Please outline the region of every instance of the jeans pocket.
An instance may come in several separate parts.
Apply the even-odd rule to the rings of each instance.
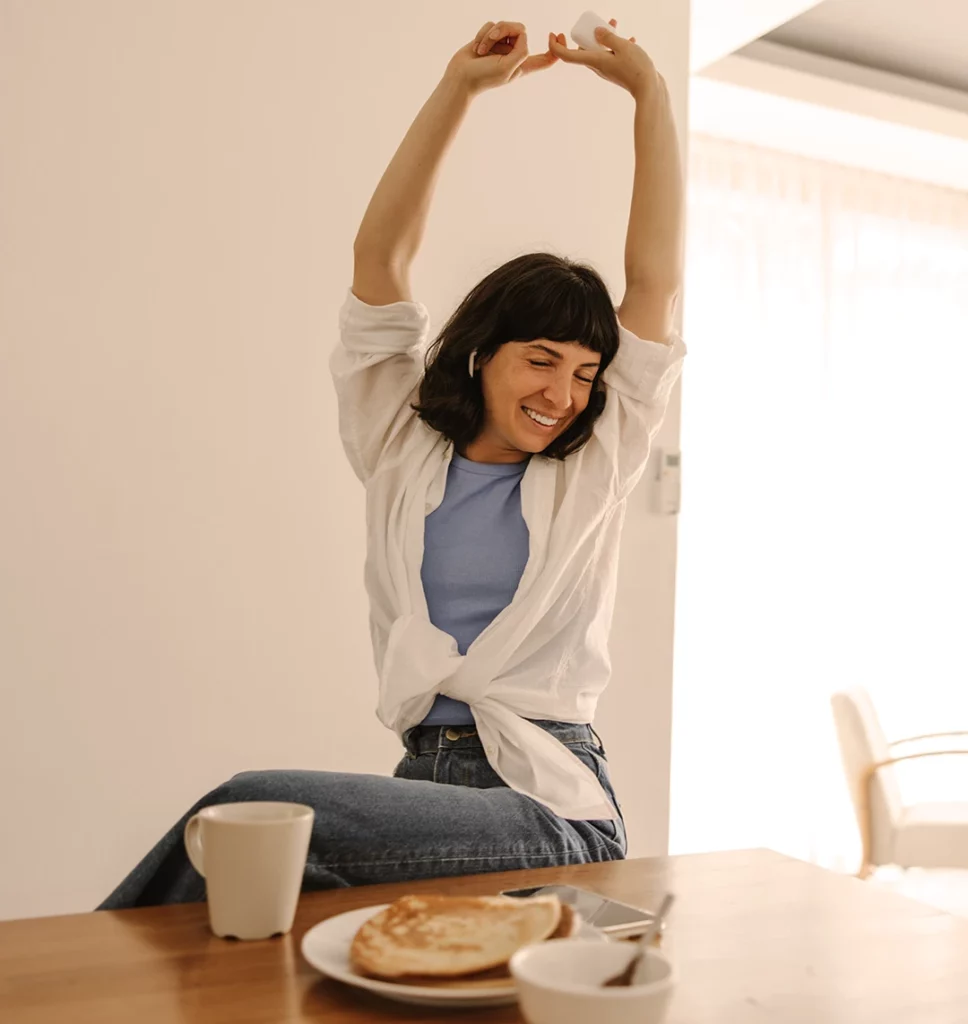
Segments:
[[[566,746],[593,772],[621,818],[621,808],[612,785],[608,774],[607,761],[601,749],[592,744],[585,742],[566,743]],[[603,819],[591,823],[606,837],[613,840],[618,840],[620,829],[624,832],[624,825],[615,820]]]
[[[393,778],[421,781],[434,781],[437,751],[429,751],[416,755],[406,753],[397,765],[393,772]]]

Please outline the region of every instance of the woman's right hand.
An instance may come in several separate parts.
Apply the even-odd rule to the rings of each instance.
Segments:
[[[559,59],[550,50],[543,54],[530,56],[528,52],[525,26],[520,23],[503,21],[484,24],[473,40],[457,51],[448,64],[447,73],[458,80],[472,95],[504,84],[529,73],[551,67]]]
[[[667,95],[664,82],[648,54],[635,43],[635,37],[626,40],[615,32],[616,20],[610,19],[611,30],[599,27],[595,31],[595,39],[608,49],[585,49],[568,47],[564,34],[549,34],[549,49],[564,62],[586,66],[602,78],[627,90],[636,100],[662,92]]]

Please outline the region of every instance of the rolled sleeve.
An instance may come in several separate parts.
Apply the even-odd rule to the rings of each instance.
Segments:
[[[681,372],[683,362],[687,349],[680,335],[675,333],[668,344],[649,341],[640,338],[619,324],[620,343],[617,354],[603,373],[603,380],[608,388],[616,391],[633,400],[648,403],[660,402],[665,407],[672,389]]]
[[[624,499],[640,478],[650,454],[652,440],[664,420],[673,388],[681,373],[686,347],[678,333],[666,344],[643,340],[620,325],[620,340],[618,352],[601,377],[608,391],[605,409],[596,423],[589,460],[598,464],[600,479],[616,499]]]
[[[383,454],[415,415],[410,405],[423,372],[430,318],[426,307],[419,303],[402,301],[382,306],[370,306],[349,291],[339,314],[339,341],[330,358],[330,368],[337,394],[341,440],[354,472],[364,482],[373,474]]]

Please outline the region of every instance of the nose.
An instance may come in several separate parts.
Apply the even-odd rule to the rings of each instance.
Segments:
[[[543,391],[543,395],[556,412],[565,413],[570,409],[573,401],[571,390],[571,375],[567,372],[558,372]]]

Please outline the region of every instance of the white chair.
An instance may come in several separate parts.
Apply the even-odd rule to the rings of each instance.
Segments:
[[[938,743],[943,739],[968,736],[968,731],[929,734],[888,743],[866,690],[858,688],[834,694],[831,701],[843,764],[861,834],[863,857],[859,876],[866,879],[877,866],[894,864],[904,867],[941,868],[968,868],[968,792],[964,801],[904,804],[894,765],[919,758],[968,755],[968,747],[956,749]],[[896,753],[898,747],[912,743],[932,744],[934,748],[906,753]]]

